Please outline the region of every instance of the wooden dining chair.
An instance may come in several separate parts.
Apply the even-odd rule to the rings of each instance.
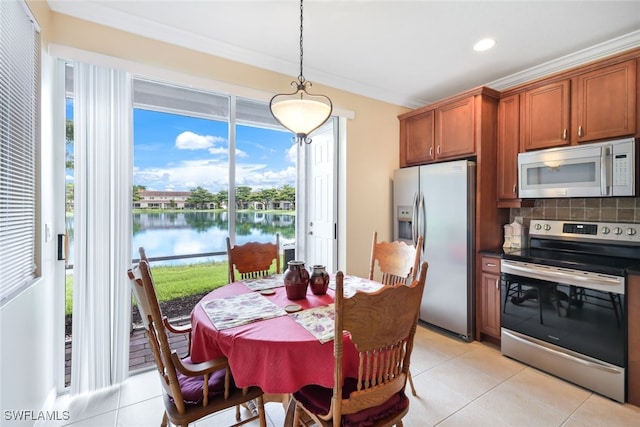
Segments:
[[[419,273],[418,270],[421,254],[423,238],[420,236],[416,245],[414,246],[409,245],[402,241],[383,242],[378,242],[377,237],[377,232],[374,230],[372,243],[369,274],[369,279],[373,280],[377,280],[384,284],[389,285],[406,284],[415,279]]]
[[[237,280],[262,277],[275,273],[281,273],[279,233],[276,236],[275,243],[268,242],[264,243],[254,242],[250,242],[240,245],[231,246],[229,237],[226,238],[229,269],[229,283],[233,283]],[[275,261],[275,270],[273,270],[273,265]]]
[[[395,286],[399,284],[405,284],[417,278],[423,240],[421,235],[414,247],[401,241],[383,242],[378,242],[377,237],[377,233],[375,230],[373,235],[370,264],[369,277],[370,280],[377,280],[386,285]],[[413,396],[417,396],[417,394],[410,371],[408,377]]]
[[[176,351],[171,349],[166,329],[167,322],[161,313],[152,276],[147,261],[141,258],[139,265],[127,271],[136,302],[141,314],[146,332],[163,388],[163,397],[165,409],[160,426],[166,426],[169,421],[172,425],[185,426],[208,415],[236,406],[236,427],[257,419],[261,427],[266,426],[262,389],[255,387],[240,389],[235,387],[227,360],[223,357],[196,364],[191,362],[190,357],[180,359]],[[257,413],[241,421],[239,405],[256,401]]]
[[[160,310],[165,327],[171,334],[180,335],[188,334],[187,337],[187,347],[186,355],[190,355],[191,341],[191,336],[192,328],[190,323],[182,325],[178,325],[172,324],[166,316],[162,315],[162,310]],[[147,264],[149,275],[152,276],[149,259],[146,254],[144,247],[139,247],[138,251],[140,260],[144,260]],[[155,282],[152,281],[154,288],[154,294],[155,292]]]
[[[297,425],[304,414],[311,418],[316,424],[327,427],[362,425],[378,427],[385,426],[402,426],[402,419],[409,411],[409,400],[405,393],[414,339],[419,315],[420,303],[424,289],[428,264],[423,262],[419,279],[406,286],[386,286],[372,293],[357,291],[351,298],[345,298],[343,292],[343,272],[336,273],[335,305],[334,376],[333,390],[316,385],[309,385],[292,394],[295,411],[288,410],[285,425]],[[347,332],[359,354],[357,377],[343,378],[343,332]]]

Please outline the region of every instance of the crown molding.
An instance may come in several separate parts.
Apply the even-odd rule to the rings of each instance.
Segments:
[[[573,53],[505,77],[485,84],[487,86],[497,90],[502,91],[536,79],[540,78],[597,60],[623,52],[640,46],[640,29],[633,32]]]

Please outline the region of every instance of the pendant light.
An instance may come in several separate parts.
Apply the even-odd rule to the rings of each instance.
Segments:
[[[297,89],[294,92],[286,94],[278,94],[272,97],[270,101],[269,107],[274,118],[283,126],[295,134],[295,141],[301,144],[304,142],[308,144],[312,140],[307,136],[321,126],[329,119],[332,111],[332,102],[327,96],[308,93],[307,88],[313,85],[310,82],[306,81],[303,75],[303,0],[300,0],[300,73],[297,81],[294,81],[290,84]]]

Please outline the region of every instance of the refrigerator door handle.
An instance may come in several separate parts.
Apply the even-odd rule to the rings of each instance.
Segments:
[[[418,222],[418,194],[417,191],[414,195],[414,198],[412,208],[412,220],[411,224],[412,230],[411,229],[412,235],[412,241],[414,246],[417,241],[419,229]]]
[[[414,240],[414,244],[417,242],[418,236],[422,236],[423,240],[422,249],[424,250],[426,239],[425,233],[426,229],[426,215],[425,206],[424,195],[421,191],[418,207],[418,234]]]

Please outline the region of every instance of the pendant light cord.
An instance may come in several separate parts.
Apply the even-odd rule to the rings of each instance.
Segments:
[[[303,75],[303,0],[301,0],[300,3],[300,74],[298,77],[300,83],[304,83],[305,79]]]

